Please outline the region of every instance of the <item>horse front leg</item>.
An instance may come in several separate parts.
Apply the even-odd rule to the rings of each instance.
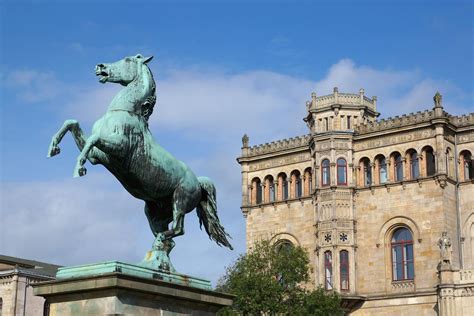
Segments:
[[[82,151],[84,146],[86,142],[86,137],[79,125],[79,122],[76,120],[66,120],[63,125],[58,131],[52,138],[48,151],[47,157],[52,157],[60,153],[59,144],[67,132],[70,131],[80,151]]]
[[[87,139],[81,152],[77,159],[77,162],[73,174],[74,177],[78,177],[86,175],[87,170],[84,166],[87,159],[90,155],[91,150],[97,149],[100,151],[101,156],[107,156],[108,153],[116,153],[121,151],[125,149],[126,143],[123,136],[116,134],[112,134],[104,138],[94,134]],[[94,154],[98,154],[95,150]]]

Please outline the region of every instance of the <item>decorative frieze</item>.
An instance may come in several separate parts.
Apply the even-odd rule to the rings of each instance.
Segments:
[[[375,139],[371,140],[355,142],[354,147],[355,150],[358,151],[375,148],[388,146],[401,143],[409,142],[417,140],[426,139],[434,137],[436,133],[434,129],[425,129],[411,132],[399,133],[395,135],[389,136],[380,136]]]
[[[311,159],[310,153],[309,152],[307,153],[285,157],[270,159],[263,161],[259,163],[251,164],[249,168],[251,170],[249,171],[254,171],[277,167],[279,167],[285,165],[297,163],[301,162],[310,161]]]
[[[460,134],[458,138],[458,144],[468,143],[470,142],[474,142],[474,131],[470,131],[472,132]]]

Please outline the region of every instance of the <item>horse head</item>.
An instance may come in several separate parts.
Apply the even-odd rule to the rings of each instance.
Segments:
[[[106,64],[102,63],[96,65],[95,70],[96,75],[99,76],[99,82],[103,83],[108,82],[119,83],[122,85],[126,86],[133,81],[139,76],[140,72],[142,66],[147,64],[154,57],[152,56],[144,58],[141,54],[136,54],[138,55],[128,57],[113,63]]]

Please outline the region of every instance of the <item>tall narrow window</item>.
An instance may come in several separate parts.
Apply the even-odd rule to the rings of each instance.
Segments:
[[[252,180],[251,193],[251,204],[258,204],[262,203],[263,195],[263,193],[261,181],[259,178],[255,178]]]
[[[387,182],[387,167],[386,160],[384,157],[380,157],[378,161],[379,177],[380,184]]]
[[[302,194],[306,195],[306,196],[311,194],[312,190],[312,173],[311,168],[306,168],[304,172],[304,193]]]
[[[257,204],[261,204],[263,200],[263,189],[261,184],[259,180],[256,187],[256,202]]]
[[[340,157],[337,161],[337,184],[340,185],[347,185],[347,164],[345,159],[341,158]]]
[[[322,186],[326,186],[330,185],[330,164],[328,159],[324,159],[326,160],[323,160],[321,166],[322,166],[321,170],[322,178]]]
[[[394,156],[394,167],[395,181],[402,181],[403,179],[403,164],[401,155],[398,153],[397,152]]]
[[[414,279],[414,265],[413,244],[412,235],[410,231],[406,228],[398,228],[394,233],[391,241],[392,257],[392,277],[394,281],[406,280],[410,280]]]
[[[419,176],[419,170],[418,157],[416,152],[414,151],[413,151],[409,154],[410,160],[410,173],[411,179],[417,179]]]
[[[300,171],[294,171],[291,176],[292,177],[292,181],[294,193],[294,197],[298,198],[302,196],[303,194],[303,186],[301,176],[299,172]]]
[[[473,161],[471,153],[468,151],[463,151],[462,153],[461,151],[462,172],[464,180],[467,180],[474,179],[474,161]]]
[[[289,196],[288,183],[288,179],[287,181],[286,174],[284,178],[283,177],[282,188],[282,192],[283,200],[287,200]]]
[[[351,116],[347,116],[347,129],[351,129]]]
[[[348,291],[349,289],[349,255],[348,251],[344,250],[343,250],[341,251],[340,252],[340,287],[341,291]]]
[[[270,202],[274,202],[275,200],[275,186],[273,182],[274,181],[272,181],[269,188],[269,200]]]
[[[325,120],[325,131],[328,131],[329,129],[329,123],[328,118],[323,119]]]
[[[363,168],[364,182],[364,186],[367,187],[372,185],[372,167],[371,167],[369,159],[365,158],[363,161]]]
[[[325,289],[328,290],[332,290],[333,288],[333,283],[332,264],[332,255],[331,251],[326,251],[324,254],[325,277]]]
[[[426,163],[426,168],[427,176],[431,176],[435,174],[435,157],[433,151],[434,150],[430,147],[429,146],[426,150],[425,148],[425,153],[426,159],[425,157]]]

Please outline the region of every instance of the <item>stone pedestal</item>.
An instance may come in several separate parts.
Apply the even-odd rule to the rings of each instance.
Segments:
[[[219,309],[231,305],[233,296],[212,291],[207,286],[208,281],[193,278],[183,275],[162,273],[142,267],[115,262],[110,262],[91,266],[88,270],[81,267],[72,267],[58,272],[58,280],[34,284],[34,294],[46,298],[51,316],[96,315],[158,315],[162,316],[201,315],[214,315]],[[167,280],[163,275],[171,275]],[[117,271],[110,272],[111,268]]]

